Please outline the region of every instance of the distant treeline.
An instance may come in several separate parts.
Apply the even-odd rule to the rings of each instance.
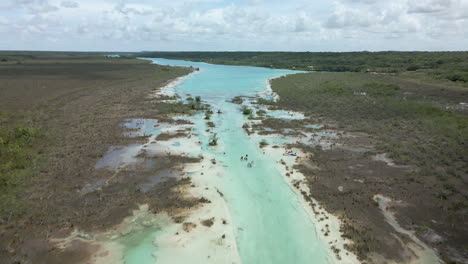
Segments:
[[[61,59],[59,60],[68,59],[87,59],[94,58],[102,56],[118,54],[122,57],[129,57],[126,55],[132,55],[132,53],[114,52],[83,52],[61,51],[0,51],[0,62],[21,62],[31,60],[54,60]]]
[[[133,57],[155,57],[206,62],[216,64],[237,65],[267,67],[271,68],[321,71],[334,72],[371,72],[394,73],[410,71],[424,72],[437,79],[445,79],[456,82],[468,83],[468,52],[398,52],[394,51],[380,52],[141,52],[137,53],[123,52],[65,52],[43,51],[0,51],[0,62],[8,63],[39,59],[51,60],[56,59],[87,59],[100,56],[118,54],[122,59]]]
[[[401,52],[390,51],[386,52],[344,52],[340,53],[334,52],[143,52],[134,54],[135,56],[200,61],[217,64],[256,66],[265,67],[287,69],[308,70],[338,72],[378,72],[393,73],[407,71],[425,71],[437,78],[446,79],[454,81],[468,82],[468,52]]]

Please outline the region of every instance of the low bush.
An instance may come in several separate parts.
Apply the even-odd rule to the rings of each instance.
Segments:
[[[244,105],[242,108],[242,111],[243,115],[250,115],[252,114],[252,110],[248,107]]]

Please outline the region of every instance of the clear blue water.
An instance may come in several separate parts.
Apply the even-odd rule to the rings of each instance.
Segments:
[[[234,96],[253,96],[266,91],[266,81],[270,78],[295,73],[291,71],[252,67],[226,66],[162,59],[152,59],[156,63],[164,65],[197,67],[201,70],[177,86],[177,93],[184,98],[189,94],[193,96],[201,96],[202,100],[213,106],[213,111],[221,110],[223,114],[213,114],[212,119],[216,126],[213,130],[216,132],[223,147],[222,151],[208,146],[209,136],[204,131],[208,128],[202,114],[197,115],[190,120],[196,125],[194,130],[202,142],[202,151],[214,155],[226,169],[223,178],[214,180],[213,184],[223,193],[229,208],[235,230],[236,240],[242,262],[246,264],[283,263],[328,263],[327,246],[318,237],[313,223],[301,204],[297,196],[286,182],[283,175],[276,169],[276,161],[259,149],[257,140],[250,138],[241,127],[247,120],[240,110],[240,106],[229,102]],[[155,248],[147,248],[148,237],[144,236],[139,244],[137,240],[128,250],[131,257],[126,258],[126,263],[152,263],[158,258],[148,258],[148,252]],[[240,157],[247,155],[255,162],[253,168],[248,168],[245,162],[240,162]],[[134,258],[139,253],[142,258]]]

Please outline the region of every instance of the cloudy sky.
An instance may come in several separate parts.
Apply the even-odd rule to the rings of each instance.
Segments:
[[[468,50],[468,0],[233,0],[229,1],[219,0],[0,0],[0,50],[57,50],[122,51],[157,50],[247,50],[318,51],[438,50]]]

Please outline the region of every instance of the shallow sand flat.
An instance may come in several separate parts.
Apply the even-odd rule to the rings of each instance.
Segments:
[[[190,194],[196,197],[203,197],[210,201],[210,203],[205,203],[194,211],[190,212],[184,222],[179,224],[174,224],[166,229],[155,241],[158,249],[156,253],[158,263],[241,263],[238,253],[231,218],[225,201],[212,182],[216,182],[216,177],[222,177],[224,167],[212,164],[209,160],[210,157],[206,157],[202,163],[186,166],[185,171],[191,175],[192,181],[195,186],[189,190]],[[204,225],[201,222],[208,219],[213,219],[213,224],[210,228]],[[184,223],[196,224],[194,226],[190,225],[190,231],[184,230]]]
[[[152,94],[151,93],[150,98],[169,97],[173,97],[177,95],[176,88],[178,85],[199,72],[198,70],[187,75],[179,77],[162,87]]]

